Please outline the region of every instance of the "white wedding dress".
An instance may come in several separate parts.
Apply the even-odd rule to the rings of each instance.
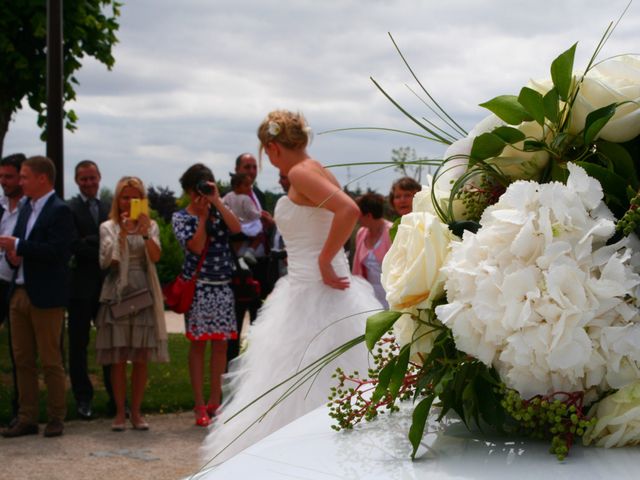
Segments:
[[[345,290],[333,289],[323,284],[317,263],[317,259],[330,229],[333,213],[325,209],[298,205],[285,196],[278,201],[275,211],[275,220],[284,239],[288,256],[288,275],[278,281],[273,291],[266,300],[248,334],[248,346],[245,352],[231,363],[228,374],[224,378],[225,399],[202,447],[203,459],[213,465],[220,463],[304,414],[326,403],[331,387],[336,385],[336,379],[330,378],[338,365],[348,373],[355,370],[365,375],[369,365],[366,347],[362,343],[345,353],[322,371],[313,383],[309,382],[299,388],[258,423],[249,426],[269,409],[287,387],[281,387],[255,403],[242,413],[225,424],[233,414],[294,373],[342,344],[363,334],[367,317],[381,309],[370,284],[360,277],[351,277],[346,256],[342,251],[334,259],[332,264],[338,276],[350,276],[350,287]]]

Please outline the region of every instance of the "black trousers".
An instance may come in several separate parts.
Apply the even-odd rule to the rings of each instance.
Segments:
[[[239,302],[235,302],[235,312],[237,329],[239,338],[246,311],[248,311],[250,316],[250,322],[253,323],[264,298],[270,293],[273,287],[273,283],[269,279],[269,257],[259,257],[256,265],[251,266],[252,273],[255,280],[259,282],[261,286],[261,298],[249,303]],[[227,350],[227,361],[230,361],[239,355],[240,344],[238,339],[228,341]]]
[[[94,389],[88,374],[87,355],[87,350],[90,338],[91,321],[95,319],[98,307],[98,299],[80,298],[74,298],[69,301],[68,312],[68,368],[73,394],[76,401],[89,403],[93,400]],[[103,370],[103,380],[110,402],[113,402],[113,393],[111,384],[110,365],[104,365]]]
[[[9,293],[11,285],[11,282],[0,280],[0,325],[4,322],[7,328],[8,336],[8,348],[12,369],[13,390],[11,398],[12,413],[14,418],[18,413],[18,396],[17,377],[11,338],[11,331],[9,317]]]

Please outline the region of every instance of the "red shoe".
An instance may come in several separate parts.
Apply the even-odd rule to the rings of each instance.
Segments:
[[[211,418],[215,417],[216,413],[220,406],[219,404],[208,404],[206,407],[206,411],[209,417]]]
[[[207,413],[207,407],[203,406],[197,406],[194,408],[195,418],[195,425],[199,426],[204,427],[208,426],[211,422],[211,421]]]

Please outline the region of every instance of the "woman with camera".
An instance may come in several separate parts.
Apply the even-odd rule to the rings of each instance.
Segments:
[[[186,208],[174,213],[172,220],[173,230],[185,253],[182,275],[186,278],[197,276],[196,287],[192,305],[185,315],[186,336],[190,340],[189,361],[189,370],[195,405],[195,423],[199,426],[208,426],[221,401],[221,377],[226,368],[226,341],[237,338],[238,334],[236,326],[233,294],[230,285],[234,262],[229,243],[229,235],[240,232],[241,225],[237,218],[223,203],[218,192],[211,169],[202,164],[194,164],[186,170],[180,179],[181,185],[190,202]],[[203,394],[205,353],[208,341],[212,344],[209,367],[210,377],[210,389],[206,405]]]
[[[141,407],[147,380],[147,361],[167,362],[168,358],[167,338],[162,295],[155,265],[161,254],[158,225],[148,217],[148,208],[139,208],[136,214],[132,204],[145,204],[146,192],[142,181],[136,177],[123,177],[117,184],[108,221],[100,224],[100,244],[99,257],[101,268],[108,270],[101,292],[99,308],[96,319],[97,332],[96,336],[97,362],[102,365],[111,365],[111,380],[116,408],[116,414],[112,424],[112,431],[125,431],[126,370],[128,361],[132,363],[130,421],[135,430],[145,430],[149,428],[141,413]]]

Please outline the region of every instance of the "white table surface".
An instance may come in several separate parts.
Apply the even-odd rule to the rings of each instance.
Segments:
[[[196,480],[283,479],[326,480],[345,479],[423,479],[436,480],[489,479],[493,480],[508,479],[582,480],[591,479],[640,479],[640,446],[615,449],[588,448],[574,446],[566,460],[561,462],[548,452],[549,443],[484,435],[478,432],[469,432],[459,420],[449,420],[446,425],[432,425],[426,433],[415,461],[410,460],[411,447],[407,435],[411,419],[411,406],[406,406],[392,415],[385,414],[373,422],[365,422],[351,431],[336,432],[329,428],[333,421],[328,415],[328,408],[322,407],[298,419],[219,466],[200,473]]]

